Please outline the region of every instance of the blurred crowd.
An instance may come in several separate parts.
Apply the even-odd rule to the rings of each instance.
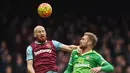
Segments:
[[[14,16],[10,18],[3,14],[1,16],[0,14],[1,22],[0,24],[5,25],[9,25],[4,34],[4,40],[3,38],[0,42],[1,43],[0,48],[0,73],[26,73],[26,50],[27,46],[33,42],[33,28],[37,25],[41,25],[45,27],[47,32],[48,39],[51,40],[56,40],[65,44],[70,44],[79,45],[79,41],[85,32],[88,31],[92,32],[96,34],[98,38],[98,42],[94,49],[95,50],[100,53],[103,57],[113,65],[115,69],[113,73],[130,73],[130,30],[129,32],[126,26],[129,24],[126,19],[126,23],[120,22],[122,20],[118,17],[98,16],[93,16],[95,17],[90,16],[80,15],[77,16],[72,14],[65,14],[62,16],[57,17],[55,18],[51,17],[45,20],[41,19],[36,20],[30,16],[23,16],[25,17],[19,16]],[[59,51],[57,55],[57,64],[59,67],[59,73],[63,73],[67,66],[69,59],[70,53]]]

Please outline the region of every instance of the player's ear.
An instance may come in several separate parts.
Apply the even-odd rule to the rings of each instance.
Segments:
[[[89,45],[92,45],[92,42],[90,41],[89,40],[87,44]]]
[[[36,37],[36,35],[33,36]]]
[[[36,37],[36,34],[34,32],[34,37]]]
[[[45,34],[46,35],[47,35],[46,31]]]

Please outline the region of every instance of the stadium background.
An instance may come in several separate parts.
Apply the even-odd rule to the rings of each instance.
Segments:
[[[98,43],[94,49],[99,52],[102,56],[114,66],[115,70],[113,73],[130,73],[130,29],[129,31],[130,25],[129,27],[130,21],[129,23],[130,17],[130,10],[128,2],[113,1],[105,2],[101,1],[71,0],[63,0],[65,1],[59,0],[27,0],[1,0],[0,3],[0,31],[1,35],[0,42],[0,73],[26,73],[26,49],[29,44],[33,41],[33,28],[37,25],[42,25],[46,28],[48,39],[53,39],[61,42],[65,44],[73,44],[78,45],[80,39],[85,31],[90,31],[96,34],[97,35],[99,40]],[[37,6],[43,2],[47,2],[51,4],[53,9],[53,13],[50,17],[45,19],[41,18],[37,15]],[[59,66],[60,72],[58,73],[63,73],[68,63],[69,56],[70,54],[68,53],[59,51],[58,53],[57,64]]]

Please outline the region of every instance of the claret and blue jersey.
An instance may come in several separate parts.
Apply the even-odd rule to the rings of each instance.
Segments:
[[[32,47],[30,46],[28,46],[26,51],[27,55],[26,60],[32,60],[33,58]],[[63,44],[57,41],[53,40],[52,41],[52,42],[57,52],[58,51],[59,51],[62,45]],[[38,42],[37,42],[35,41],[36,44],[43,44]],[[46,51],[46,50],[45,49],[45,51]],[[48,51],[49,53],[49,50]]]
[[[56,56],[57,50],[58,52],[63,44],[57,41],[53,40],[51,41],[46,41],[45,43],[41,43],[37,42],[36,41],[32,43],[32,44],[28,46],[26,52],[27,50],[27,55],[26,60],[28,61],[29,60],[33,60],[33,66],[36,73],[42,73],[40,72],[44,73],[48,72],[46,73],[54,72],[52,73],[58,72],[58,66],[56,64]]]

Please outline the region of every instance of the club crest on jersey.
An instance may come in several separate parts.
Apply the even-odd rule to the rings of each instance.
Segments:
[[[45,45],[49,48],[53,47],[49,44],[47,44]]]
[[[81,63],[85,62],[84,61],[84,58],[78,58],[78,62]]]
[[[89,60],[91,58],[88,56],[86,56],[86,59]]]

